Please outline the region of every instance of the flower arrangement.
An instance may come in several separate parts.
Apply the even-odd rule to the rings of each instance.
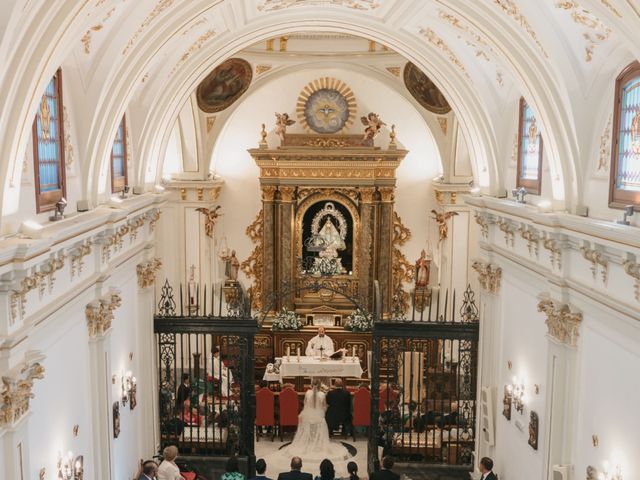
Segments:
[[[355,332],[368,332],[372,330],[373,326],[373,315],[369,313],[365,310],[358,307],[355,311],[350,314],[347,318],[347,322],[344,328],[347,330]]]
[[[295,312],[289,310],[283,307],[281,311],[276,314],[272,324],[272,330],[300,330],[303,326],[302,320],[297,316]]]

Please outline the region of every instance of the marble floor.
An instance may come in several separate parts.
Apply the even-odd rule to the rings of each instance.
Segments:
[[[279,473],[290,471],[289,459],[280,454],[279,449],[287,444],[291,441],[291,436],[284,438],[284,442],[281,442],[277,436],[273,442],[267,437],[262,436],[260,441],[255,443],[256,459],[263,458],[267,464],[267,470],[266,475],[270,478],[276,480]],[[348,477],[347,468],[347,462],[354,461],[357,463],[362,476],[366,476],[367,464],[367,439],[364,437],[358,437],[355,443],[351,437],[346,439],[339,437],[335,437],[335,441],[344,442],[354,447],[357,451],[355,456],[346,460],[333,462],[336,473],[336,477]],[[319,461],[315,462],[306,462],[302,455],[303,465],[302,471],[310,473],[314,476],[319,475]]]

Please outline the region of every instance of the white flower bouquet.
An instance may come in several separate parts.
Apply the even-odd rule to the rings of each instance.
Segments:
[[[347,330],[355,332],[368,332],[372,330],[373,326],[373,315],[369,313],[365,310],[360,308],[358,308],[347,317],[347,321],[344,328]]]
[[[284,307],[282,309],[275,317],[272,324],[272,330],[300,330],[303,326],[302,320],[297,316],[295,312],[289,310]]]

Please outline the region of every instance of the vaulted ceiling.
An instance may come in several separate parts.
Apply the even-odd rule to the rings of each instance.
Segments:
[[[582,203],[583,157],[602,127],[600,118],[609,114],[614,77],[627,63],[640,56],[640,3],[636,0],[299,0],[60,0],[52,2],[13,0],[0,21],[0,57],[5,59],[0,69],[0,131],[0,166],[3,215],[17,209],[21,170],[17,167],[23,158],[40,95],[60,64],[74,73],[65,76],[79,136],[78,155],[82,163],[82,186],[87,197],[95,202],[99,173],[106,164],[115,130],[125,109],[129,112],[129,123],[138,158],[136,184],[152,184],[158,177],[158,163],[180,108],[202,79],[219,63],[243,49],[277,36],[325,32],[366,38],[393,50],[419,66],[446,95],[460,123],[476,168],[477,183],[489,193],[497,193],[503,184],[497,158],[504,153],[499,146],[505,133],[505,98],[523,94],[535,110],[544,132],[555,199],[573,208]]]

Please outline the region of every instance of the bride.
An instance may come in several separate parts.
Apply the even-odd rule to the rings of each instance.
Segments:
[[[338,460],[345,460],[351,456],[342,444],[330,441],[328,428],[325,417],[327,406],[325,393],[321,389],[321,382],[317,378],[312,381],[312,387],[305,394],[304,407],[298,418],[299,419],[298,428],[291,444],[281,450],[287,456],[299,456],[308,461],[319,461],[326,458]]]

